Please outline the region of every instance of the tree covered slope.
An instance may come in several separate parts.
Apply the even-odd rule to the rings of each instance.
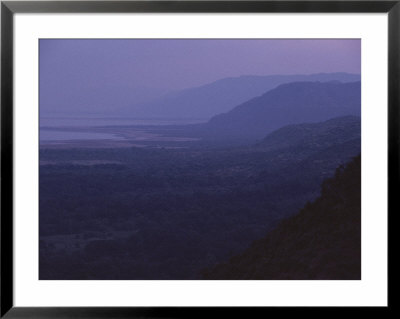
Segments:
[[[203,271],[204,279],[265,279],[269,280],[282,279],[306,280],[311,279],[332,280],[361,279],[361,157],[357,156],[349,163],[345,167],[341,166],[337,169],[334,177],[326,180],[322,184],[321,196],[311,203],[306,204],[304,208],[297,214],[284,220],[272,231],[263,238],[254,242],[250,247],[241,254],[231,258],[228,263],[218,265]]]

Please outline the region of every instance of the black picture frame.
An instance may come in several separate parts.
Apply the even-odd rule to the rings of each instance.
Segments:
[[[398,212],[398,190],[400,185],[399,158],[400,129],[399,124],[400,114],[399,110],[400,96],[400,0],[392,1],[370,1],[366,0],[354,1],[275,1],[1,1],[1,283],[1,317],[12,318],[113,318],[159,317],[174,318],[181,317],[186,318],[229,315],[252,316],[259,312],[264,315],[278,309],[299,316],[311,309],[307,307],[241,307],[237,308],[213,307],[85,307],[15,307],[13,301],[13,131],[13,18],[15,13],[82,13],[155,12],[186,13],[195,12],[242,12],[253,13],[258,12],[281,13],[309,12],[316,13],[388,13],[388,98],[388,130],[388,192],[389,218]],[[391,296],[389,292],[388,307],[379,307],[376,311],[386,311],[392,308]],[[350,312],[359,311],[363,309],[354,307],[345,309]],[[362,308],[371,314],[372,308]],[[393,234],[390,230],[390,222],[388,222],[389,234]],[[336,312],[340,307],[329,310]]]

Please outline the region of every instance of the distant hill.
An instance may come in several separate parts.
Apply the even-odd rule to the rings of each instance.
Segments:
[[[334,177],[324,181],[322,185],[321,196],[312,203],[308,203],[299,213],[284,220],[263,238],[254,242],[250,247],[241,254],[231,258],[227,263],[217,265],[203,272],[203,279],[220,279],[231,280],[235,279],[264,280],[277,280],[281,279],[304,280],[314,279],[327,280],[354,280],[361,279],[361,157],[357,156],[345,167],[341,166],[337,169]]]
[[[200,118],[206,121],[215,115],[222,113],[227,112],[236,106],[250,99],[263,94],[268,91],[284,83],[304,81],[318,81],[325,82],[334,80],[342,82],[352,82],[360,80],[360,75],[344,73],[320,73],[322,74],[300,75],[281,75],[259,76],[243,76],[223,79],[198,87],[185,89],[180,91],[168,94],[152,102],[143,104],[140,106],[136,105],[129,108],[125,108],[122,112],[134,117],[169,118]]]
[[[297,82],[285,84],[267,92],[263,95],[250,100],[238,106],[226,113],[215,116],[206,124],[202,126],[203,134],[206,138],[219,138],[223,137],[238,138],[263,138],[267,134],[286,125],[292,124],[323,121],[335,117],[350,115],[360,116],[361,112],[361,83],[357,82],[343,83],[335,81],[329,82]]]
[[[257,183],[265,183],[265,189],[272,194],[285,194],[283,201],[288,202],[290,198],[295,198],[299,189],[305,190],[312,186],[315,191],[309,198],[315,199],[319,194],[320,183],[325,179],[331,177],[337,167],[346,163],[361,152],[361,118],[353,116],[341,117],[318,123],[289,125],[271,133],[262,141],[256,144],[254,149],[267,155],[266,158],[274,159],[265,163],[264,168],[259,174],[256,180]],[[293,189],[288,185],[297,185]],[[280,214],[288,216],[284,211]],[[291,214],[296,212],[298,208],[294,211],[292,209]]]
[[[314,150],[326,148],[335,144],[342,143],[355,139],[359,139],[361,136],[361,118],[356,116],[344,116],[335,118],[322,122],[315,123],[295,124],[289,125],[272,132],[259,143],[256,145],[260,148],[271,150],[281,150],[289,148],[303,150],[312,148]]]

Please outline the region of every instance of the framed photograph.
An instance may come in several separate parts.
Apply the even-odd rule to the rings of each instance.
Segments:
[[[400,3],[393,1],[1,1],[1,317],[20,318],[202,317],[212,315],[267,313],[273,309],[297,311],[311,307],[376,307],[389,310],[389,212],[396,210],[399,181]]]

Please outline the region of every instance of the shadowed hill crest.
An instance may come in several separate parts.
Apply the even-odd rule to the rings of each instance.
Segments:
[[[254,242],[250,247],[241,254],[231,258],[229,262],[220,264],[203,272],[204,279],[222,279],[231,280],[235,279],[268,280],[284,279],[301,280],[317,279],[326,280],[332,280],[361,279],[361,156],[359,155],[346,165],[338,167],[334,177],[326,180],[322,183],[321,196],[311,203],[307,203],[299,213],[284,220],[263,238]]]

